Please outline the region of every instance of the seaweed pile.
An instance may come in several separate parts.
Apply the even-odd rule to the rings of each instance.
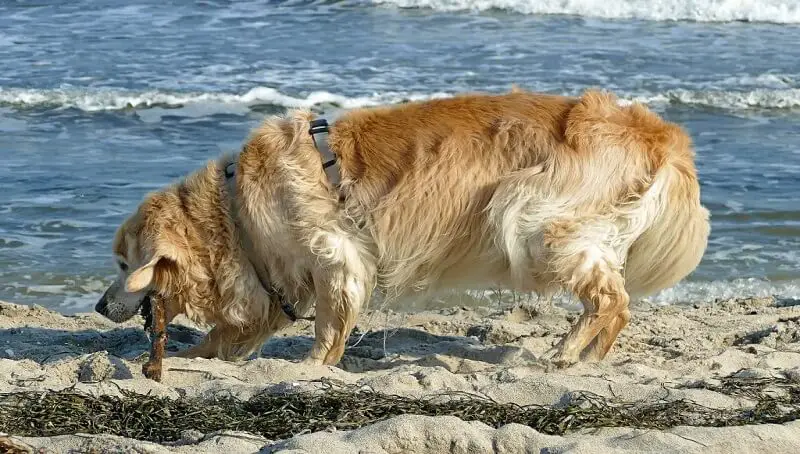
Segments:
[[[367,388],[324,380],[315,381],[322,386],[316,391],[257,395],[247,400],[240,400],[227,396],[204,399],[172,399],[120,390],[120,396],[90,395],[70,389],[42,392],[17,392],[0,394],[0,430],[16,436],[52,436],[77,433],[112,434],[146,441],[165,442],[179,440],[183,431],[194,430],[206,433],[225,429],[251,432],[272,440],[284,439],[299,434],[334,428],[341,430],[353,429],[400,415],[411,414],[434,416],[451,415],[467,421],[481,421],[493,427],[514,423],[527,425],[543,433],[559,435],[586,428],[625,427],[665,429],[681,425],[704,426],[735,426],[751,424],[786,422],[800,418],[800,383],[788,377],[749,378],[732,375],[711,383],[704,382],[685,385],[679,388],[704,388],[729,395],[750,398],[756,405],[742,409],[712,409],[687,400],[662,400],[645,403],[620,402],[587,392],[577,392],[567,405],[555,407],[535,405],[522,406],[511,403],[497,403],[487,398],[464,393],[448,392],[422,398],[415,398],[379,393]]]

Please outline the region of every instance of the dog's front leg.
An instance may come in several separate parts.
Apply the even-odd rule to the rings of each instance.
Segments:
[[[343,275],[339,278],[327,279],[315,284],[317,295],[315,327],[315,341],[308,355],[303,362],[307,364],[322,365],[336,365],[343,356],[347,340],[357,320],[360,310],[366,306],[371,293],[371,287],[366,280],[362,280],[352,275]]]
[[[190,347],[172,354],[171,356],[185,358],[205,358],[207,359],[216,357],[219,349],[221,338],[225,333],[221,333],[222,330],[219,324],[210,330],[199,344]]]
[[[173,356],[188,358],[217,358],[227,361],[236,361],[249,355],[260,346],[273,331],[267,326],[257,324],[250,326],[233,326],[218,322],[209,332],[199,344],[177,353]]]

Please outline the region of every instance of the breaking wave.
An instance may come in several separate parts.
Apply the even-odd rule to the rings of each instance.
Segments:
[[[772,282],[768,280],[759,278],[742,278],[731,280],[703,281],[690,281],[684,280],[673,286],[641,300],[648,303],[662,305],[711,304],[715,301],[720,301],[738,298],[753,298],[774,297],[780,299],[795,300],[800,299],[800,280],[796,280]],[[581,307],[580,301],[569,293],[561,293],[550,298],[538,296],[534,294],[520,294],[503,290],[501,291],[469,291],[464,293],[474,301],[469,301],[462,298],[457,294],[452,298],[444,298],[439,302],[444,307],[455,304],[470,305],[484,305],[487,301],[496,302],[518,302],[522,301],[535,303],[550,302],[559,306],[577,309]]]
[[[652,94],[645,94],[629,97],[621,96],[621,97],[647,104],[661,104],[690,105],[727,110],[745,110],[756,109],[761,110],[800,109],[800,89],[796,88],[788,89],[757,89],[745,91],[699,91],[680,89],[670,90],[664,93]]]
[[[216,92],[195,93],[189,92],[105,90],[73,89],[0,89],[0,105],[14,106],[28,108],[74,108],[89,112],[134,109],[144,109],[153,107],[178,108],[193,104],[271,105],[289,108],[310,108],[316,106],[331,105],[345,109],[391,103],[428,99],[446,94],[424,94],[389,92],[359,97],[349,97],[324,91],[313,92],[304,97],[296,97],[284,94],[271,87],[256,87],[243,94]]]
[[[387,4],[402,8],[428,8],[440,11],[482,11],[498,9],[524,14],[559,15],[571,15],[612,19],[640,19],[660,21],[730,22],[737,21],[783,23],[800,23],[800,2],[793,0],[372,0],[377,4]]]
[[[777,298],[794,299],[800,299],[800,281],[771,282],[766,280],[753,278],[743,278],[730,281],[696,282],[685,281],[645,299],[651,303],[662,304],[708,303],[717,300],[724,300],[736,298],[761,297],[773,296]]]
[[[204,114],[235,111],[234,107],[246,108],[262,105],[270,105],[287,108],[307,108],[331,106],[344,109],[447,97],[452,94],[440,92],[430,94],[393,92],[375,93],[369,96],[350,97],[323,91],[313,92],[304,97],[290,96],[270,87],[256,87],[242,94],[212,92],[200,93],[157,91],[146,91],[58,89],[44,90],[16,89],[0,89],[0,106],[8,106],[26,109],[77,109],[89,112],[128,110],[142,110],[156,107],[175,109],[196,105],[206,106],[203,110]],[[628,93],[617,91],[623,103],[637,101],[656,107],[660,105],[681,105],[728,110],[789,110],[800,109],[800,88],[758,88],[744,91],[674,89],[659,93]]]

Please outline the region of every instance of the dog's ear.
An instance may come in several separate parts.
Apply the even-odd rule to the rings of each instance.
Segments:
[[[177,263],[182,261],[182,259],[185,255],[185,250],[182,249],[182,241],[172,235],[161,235],[156,241],[156,246],[152,249],[152,253],[148,255],[146,263],[135,270],[128,277],[125,284],[126,291],[132,293],[140,291],[144,289],[152,283],[157,273],[161,282],[167,281],[165,274],[173,272]]]
[[[125,286],[125,290],[130,293],[139,292],[148,286],[152,281],[154,276],[155,268],[158,263],[163,257],[159,255],[156,255],[144,265],[133,271],[126,280]]]
[[[144,265],[131,272],[125,283],[125,288],[127,292],[133,293],[141,291],[150,285],[156,277],[165,274],[160,272],[174,269],[176,264],[184,262],[189,250],[186,226],[181,222],[180,209],[175,208],[168,196],[160,195],[152,198],[143,206],[142,210],[144,218],[142,222],[143,226],[140,232],[140,244],[144,253]]]

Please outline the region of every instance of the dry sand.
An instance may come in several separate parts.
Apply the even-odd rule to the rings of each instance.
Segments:
[[[564,334],[577,313],[551,306],[520,304],[512,307],[456,308],[407,314],[383,311],[363,314],[359,326],[366,334],[353,336],[345,357],[338,367],[300,365],[298,361],[311,345],[313,331],[309,322],[302,321],[265,344],[261,357],[235,363],[214,360],[167,358],[162,384],[145,379],[140,371],[149,347],[139,316],[119,326],[94,313],[65,316],[41,308],[0,303],[0,392],[55,389],[72,386],[91,393],[119,393],[119,388],[174,397],[208,396],[224,390],[244,399],[265,389],[280,391],[308,388],[303,381],[326,377],[392,394],[419,396],[450,389],[487,396],[501,403],[560,405],[570,400],[575,391],[589,391],[606,397],[630,401],[687,399],[712,408],[730,408],[753,405],[747,399],[703,389],[678,389],[681,385],[701,381],[710,382],[731,374],[760,377],[788,376],[800,382],[800,301],[765,298],[710,302],[696,307],[635,305],[631,323],[603,364],[580,364],[564,370],[555,370],[538,358]],[[800,421],[721,428],[683,426],[661,431],[630,428],[591,429],[562,436],[545,435],[523,425],[511,424],[498,428],[456,418],[405,415],[350,431],[324,431],[273,442],[248,433],[189,433],[178,443],[158,444],[104,435],[79,434],[42,438],[12,437],[16,441],[49,452],[209,452],[373,453],[592,452],[696,452],[711,453],[800,452]],[[199,341],[204,329],[182,320],[170,327],[169,350]]]

